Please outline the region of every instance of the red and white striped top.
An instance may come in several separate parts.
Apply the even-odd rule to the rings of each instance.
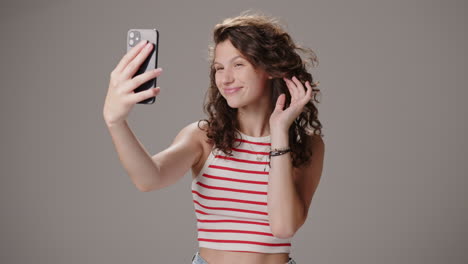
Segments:
[[[237,138],[232,151],[233,156],[228,156],[215,148],[209,155],[200,173],[193,179],[191,187],[197,222],[199,247],[233,251],[271,253],[290,253],[291,239],[282,239],[274,237],[269,224],[267,206],[268,177],[269,175],[268,156],[270,149],[270,136],[262,137],[252,137],[241,133],[241,138]]]

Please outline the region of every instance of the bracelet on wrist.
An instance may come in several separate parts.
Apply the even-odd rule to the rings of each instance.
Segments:
[[[271,169],[271,157],[278,156],[285,154],[292,151],[291,150],[289,147],[285,147],[287,148],[282,148],[278,149],[276,148],[269,152],[269,164],[268,164]]]
[[[292,150],[288,147],[284,147],[286,148],[280,148],[278,149],[276,148],[269,152],[269,156],[271,157],[273,156],[277,156],[285,154],[291,151]]]

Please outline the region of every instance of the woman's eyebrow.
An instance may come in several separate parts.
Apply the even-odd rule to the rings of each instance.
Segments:
[[[240,58],[244,58],[240,55],[238,55],[234,57],[229,60],[229,62],[230,62],[240,57]],[[222,66],[222,64],[216,61],[214,61],[213,65],[216,64],[221,64]]]

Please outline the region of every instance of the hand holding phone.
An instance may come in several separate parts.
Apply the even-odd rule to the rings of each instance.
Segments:
[[[154,45],[152,51],[145,60],[139,67],[137,71],[133,77],[141,74],[145,72],[151,71],[157,68],[158,55],[159,43],[159,32],[155,29],[130,29],[127,33],[127,52],[133,47],[137,45],[140,41],[145,40]],[[154,78],[136,88],[135,93],[147,90],[156,87],[156,78]],[[137,103],[140,104],[153,104],[155,100],[155,97],[152,97]]]
[[[156,69],[146,70],[141,74],[137,74],[143,67],[144,63],[154,52],[155,45],[143,39],[136,44],[123,56],[118,64],[113,70],[110,75],[110,79],[109,86],[104,105],[103,114],[107,125],[110,126],[125,121],[132,107],[137,103],[153,103],[155,97],[160,91],[160,87],[154,87],[156,78],[160,76],[162,72],[161,68]],[[146,87],[147,89],[137,92],[138,87]],[[149,82],[153,86],[147,86]]]

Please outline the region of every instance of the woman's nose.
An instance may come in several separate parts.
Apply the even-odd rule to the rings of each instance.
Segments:
[[[228,84],[233,82],[234,81],[234,77],[231,70],[229,69],[225,69],[223,74],[222,79],[223,84]]]

